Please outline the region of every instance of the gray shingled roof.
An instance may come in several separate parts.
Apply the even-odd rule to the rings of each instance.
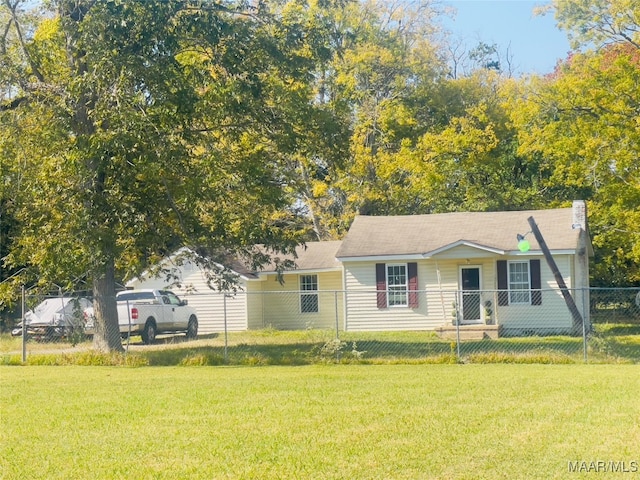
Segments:
[[[283,260],[290,259],[294,261],[296,265],[296,270],[318,270],[336,268],[340,268],[340,263],[336,258],[336,254],[342,242],[340,241],[323,241],[321,242],[308,242],[304,245],[298,246],[296,249],[297,259],[291,256],[287,256],[275,254],[270,254],[274,257],[278,257]],[[274,271],[274,266],[265,266],[264,272]]]
[[[464,242],[490,249],[508,252],[517,250],[516,234],[526,234],[530,229],[527,219],[533,217],[550,250],[576,250],[580,229],[572,229],[573,216],[571,208],[542,210],[495,212],[462,212],[438,214],[399,216],[357,216],[336,255],[340,258],[396,255],[429,254],[444,248]],[[541,250],[533,235],[529,234],[526,239],[530,241],[532,251]]]

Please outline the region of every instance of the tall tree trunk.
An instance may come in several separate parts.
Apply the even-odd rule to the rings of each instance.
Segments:
[[[96,97],[90,88],[80,88],[74,101],[70,102],[74,111],[71,127],[81,149],[80,153],[84,157],[86,169],[83,188],[88,194],[85,204],[86,211],[92,220],[88,227],[90,231],[109,230],[108,222],[102,222],[103,215],[108,206],[104,204],[106,169],[101,152],[96,152],[92,146],[92,138],[96,131],[96,126],[90,112],[95,109]],[[93,344],[95,350],[103,352],[124,351],[120,336],[115,293],[115,272],[114,255],[108,233],[101,232],[96,253],[99,267],[92,272],[95,322]],[[83,46],[79,43],[80,27],[85,17],[94,4],[96,0],[60,0],[58,4],[59,12],[66,38],[66,49],[69,65],[76,78],[82,78],[89,70]]]
[[[115,287],[114,262],[110,259],[105,267],[103,273],[96,276],[93,281],[94,308],[95,320],[93,343],[94,350],[102,352],[124,351],[122,344],[119,330]]]

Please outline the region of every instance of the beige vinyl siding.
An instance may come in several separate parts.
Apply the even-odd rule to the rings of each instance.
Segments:
[[[199,321],[199,334],[206,334],[223,332],[225,329],[225,312],[226,314],[226,331],[242,331],[247,329],[246,312],[246,295],[244,292],[232,293],[226,295],[221,292],[209,292],[211,293],[185,295],[189,302],[197,310]]]
[[[497,323],[508,331],[519,334],[525,331],[530,331],[534,333],[566,333],[572,326],[572,317],[568,309],[551,270],[543,257],[512,257],[506,259],[513,261],[525,261],[535,258],[540,260],[541,272],[542,305],[518,305],[498,306],[496,313]],[[556,255],[554,259],[567,286],[571,291],[573,279],[573,255]],[[583,305],[576,301],[579,311],[583,312]]]
[[[282,329],[335,328],[337,319],[338,325],[342,325],[343,320],[342,285],[342,272],[338,270],[317,272],[300,272],[283,274],[283,284],[277,281],[276,275],[270,275],[262,287],[263,323],[264,327],[270,327]],[[300,305],[300,275],[318,275],[318,312],[302,312]]]
[[[429,308],[430,316],[437,307],[447,323],[451,323],[454,317],[452,303],[457,299],[454,292],[459,289],[460,267],[481,267],[481,289],[487,292],[483,294],[483,301],[490,300],[495,314],[494,320],[505,328],[519,330],[537,330],[541,332],[565,332],[572,327],[572,319],[554,277],[543,256],[524,256],[502,257],[495,256],[488,258],[467,258],[428,260],[425,265],[427,270],[426,279],[427,301],[432,302]],[[540,260],[541,271],[542,305],[520,305],[498,306],[496,293],[497,287],[497,259],[503,259],[509,261],[528,261],[533,258]],[[574,270],[574,255],[555,255],[554,259],[568,288],[572,289]],[[583,303],[581,295],[575,295],[576,303],[581,314],[588,303]],[[469,252],[464,252],[465,247],[455,248],[457,256],[467,256]],[[444,290],[443,301],[430,292],[440,290]],[[433,274],[439,267],[440,273],[440,284]],[[421,289],[424,281],[419,278]]]
[[[481,288],[484,292],[482,299],[491,301],[497,323],[509,329],[539,329],[550,332],[565,331],[571,327],[572,319],[550,269],[542,257],[510,257],[505,260],[527,261],[533,258],[541,260],[542,305],[523,305],[497,306],[496,293],[497,285],[496,262],[500,256],[480,258],[430,259],[418,262],[419,302],[418,308],[399,307],[377,308],[376,295],[375,262],[345,262],[346,306],[346,329],[355,331],[370,330],[432,330],[444,324],[452,324],[454,319],[454,305],[458,297],[461,267],[481,267]],[[572,283],[573,255],[559,255],[555,259],[569,289]],[[583,305],[578,305],[579,311],[583,311]]]
[[[439,297],[437,301],[428,294],[420,291],[418,308],[414,309],[407,307],[390,307],[382,309],[377,309],[376,294],[375,262],[345,262],[346,309],[347,313],[345,328],[352,331],[417,330],[431,330],[443,324],[443,318],[448,312],[443,313]],[[435,271],[428,269],[425,262],[418,262],[418,275],[419,289],[424,290],[425,282],[435,282]],[[394,261],[389,263],[407,263]]]
[[[169,286],[164,278],[150,278],[133,282],[129,285],[137,289],[169,289],[185,300],[196,310],[199,326],[199,334],[206,334],[224,331],[225,327],[225,302],[226,304],[226,322],[228,331],[242,331],[247,329],[247,313],[246,294],[241,290],[236,294],[230,294],[225,298],[224,294],[210,289],[207,284],[203,273],[199,268],[187,263],[180,268],[178,273],[181,280],[181,287]],[[246,288],[246,281],[240,280],[239,287],[242,289]]]
[[[247,329],[261,329],[265,327],[264,320],[264,295],[262,294],[262,290],[266,282],[259,280],[247,281],[246,288],[247,320]]]
[[[494,291],[497,287],[495,259],[491,257],[475,258],[465,258],[469,256],[465,254],[463,258],[428,260],[425,266],[432,275],[428,275],[428,282],[426,286],[428,299],[432,302],[431,309],[438,308],[440,312],[445,311],[447,316],[440,314],[444,325],[453,325],[456,318],[455,309],[460,307],[461,272],[462,268],[480,268],[480,278],[481,302],[489,301],[494,305],[496,296]],[[482,321],[486,321],[484,308],[481,308]],[[440,281],[438,281],[438,269],[440,273]]]

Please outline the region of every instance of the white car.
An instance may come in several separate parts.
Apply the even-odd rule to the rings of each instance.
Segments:
[[[28,335],[36,338],[47,339],[66,337],[70,335],[75,331],[84,331],[84,311],[88,308],[93,307],[91,301],[85,298],[63,297],[51,297],[43,301],[35,308],[25,313],[24,321]],[[22,335],[22,322],[20,322],[17,327],[11,331],[13,336],[18,336]]]
[[[172,292],[167,290],[126,290],[118,293],[116,297],[117,302],[119,330],[122,336],[139,334],[145,344],[152,344],[159,333],[170,333],[185,332],[188,339],[196,339],[198,329],[198,322],[195,309],[189,307],[186,300],[182,300]],[[84,311],[87,319],[87,333],[93,334],[94,324],[93,308]]]

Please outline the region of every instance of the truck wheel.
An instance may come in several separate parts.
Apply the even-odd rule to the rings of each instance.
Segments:
[[[188,340],[192,340],[197,338],[198,324],[197,318],[196,317],[192,315],[189,319],[186,333],[186,337]]]
[[[146,323],[141,335],[143,342],[148,345],[154,343],[156,336],[156,325],[154,320],[150,319]]]

